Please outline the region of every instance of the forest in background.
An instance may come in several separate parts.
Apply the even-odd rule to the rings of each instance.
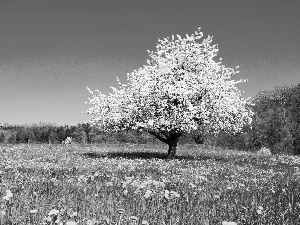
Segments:
[[[254,113],[251,126],[245,126],[241,132],[235,133],[225,132],[221,131],[217,134],[210,134],[202,135],[201,131],[197,130],[191,133],[183,135],[180,139],[180,143],[188,143],[205,144],[232,149],[236,149],[248,151],[255,151],[263,147],[269,148],[273,154],[281,153],[288,154],[300,154],[300,84],[296,85],[275,87],[275,90],[259,92],[252,100],[254,104],[251,106]],[[125,143],[137,143],[141,144],[154,143],[159,143],[160,141],[150,134],[141,131],[135,130],[116,132],[105,132],[98,128],[92,126],[88,123],[83,123],[76,126],[58,126],[54,124],[44,123],[20,125],[0,124],[0,143],[8,144],[29,143],[40,143],[59,144],[63,142],[67,137],[71,137],[74,142],[86,144],[101,143],[114,143],[118,142]]]

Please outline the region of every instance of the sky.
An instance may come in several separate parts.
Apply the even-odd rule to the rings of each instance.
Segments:
[[[219,53],[216,59],[223,58],[223,64],[227,67],[239,67],[240,74],[233,76],[234,80],[249,79],[246,83],[239,84],[238,88],[244,92],[243,97],[254,97],[260,90],[273,90],[275,86],[296,84],[300,83],[300,0],[148,0],[18,0],[0,0],[0,123],[16,124],[53,123],[60,125],[73,125],[90,121],[91,117],[85,113],[89,107],[88,99],[92,95],[85,89],[99,90],[105,94],[111,93],[110,86],[117,86],[117,76],[123,83],[127,83],[127,73],[142,67],[149,58],[148,50],[155,50],[158,39],[177,34],[182,35],[193,34],[200,26],[205,38],[209,35],[213,36],[213,44],[219,44]]]

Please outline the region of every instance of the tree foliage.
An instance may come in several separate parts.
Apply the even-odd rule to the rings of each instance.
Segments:
[[[289,152],[294,151],[294,153],[300,153],[300,84],[293,86],[286,86],[276,87],[275,90],[267,91],[262,91],[255,97],[253,109],[254,113],[253,122],[253,129],[252,131],[259,141],[261,146],[267,146],[274,152]]]
[[[203,34],[199,28],[194,34],[183,38],[181,36],[159,39],[155,52],[149,51],[150,60],[146,60],[148,64],[128,74],[128,84],[119,84],[119,88],[112,88],[112,93],[107,96],[98,90],[94,92],[88,89],[92,95],[88,102],[93,106],[86,112],[91,115],[93,124],[107,130],[138,129],[144,130],[170,146],[168,154],[171,157],[175,155],[178,139],[183,133],[198,129],[200,127],[203,132],[217,132],[221,130],[230,130],[237,131],[250,122],[250,111],[247,100],[241,98],[241,94],[236,85],[244,80],[235,81],[230,78],[238,72],[232,68],[227,68],[222,64],[222,60],[215,61],[218,51],[218,45],[212,45],[212,37],[209,36],[201,41]]]

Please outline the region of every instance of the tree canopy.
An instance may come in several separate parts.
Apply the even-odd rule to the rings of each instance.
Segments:
[[[204,132],[217,132],[221,130],[239,131],[244,125],[251,122],[251,113],[248,99],[241,98],[241,92],[235,85],[245,80],[236,81],[231,79],[234,74],[238,73],[237,68],[228,68],[222,65],[222,59],[215,61],[218,51],[218,45],[212,45],[212,37],[208,36],[201,41],[203,34],[199,28],[196,32],[183,38],[179,35],[157,40],[156,52],[148,51],[150,58],[145,66],[127,74],[128,83],[124,84],[119,83],[119,88],[112,87],[112,93],[107,96],[98,90],[94,92],[88,89],[92,95],[88,102],[93,106],[86,112],[92,116],[92,123],[105,129],[142,129],[153,135],[170,146],[168,154],[172,158],[175,154],[179,137],[184,133],[200,128]]]
[[[262,146],[270,147],[273,152],[286,152],[290,149],[293,149],[294,153],[299,154],[300,152],[300,84],[297,85],[276,87],[275,90],[266,91],[262,91],[253,99],[254,106],[252,107],[254,112],[253,123],[254,130],[253,131],[257,137]]]

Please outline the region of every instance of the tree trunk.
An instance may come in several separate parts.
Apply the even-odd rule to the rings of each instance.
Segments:
[[[177,141],[176,143],[171,143],[169,144],[168,155],[167,157],[170,158],[174,158],[176,154],[177,145]]]
[[[153,135],[161,141],[165,143],[169,146],[167,158],[170,159],[170,158],[174,158],[176,154],[177,145],[180,137],[183,134],[178,132],[174,131],[165,132],[161,132],[161,133],[153,131],[149,131],[147,132]]]
[[[170,158],[174,158],[176,155],[177,146],[179,139],[179,137],[182,135],[180,134],[176,135],[173,136],[173,137],[169,139],[167,143],[169,146],[168,152],[168,156],[166,157]]]

